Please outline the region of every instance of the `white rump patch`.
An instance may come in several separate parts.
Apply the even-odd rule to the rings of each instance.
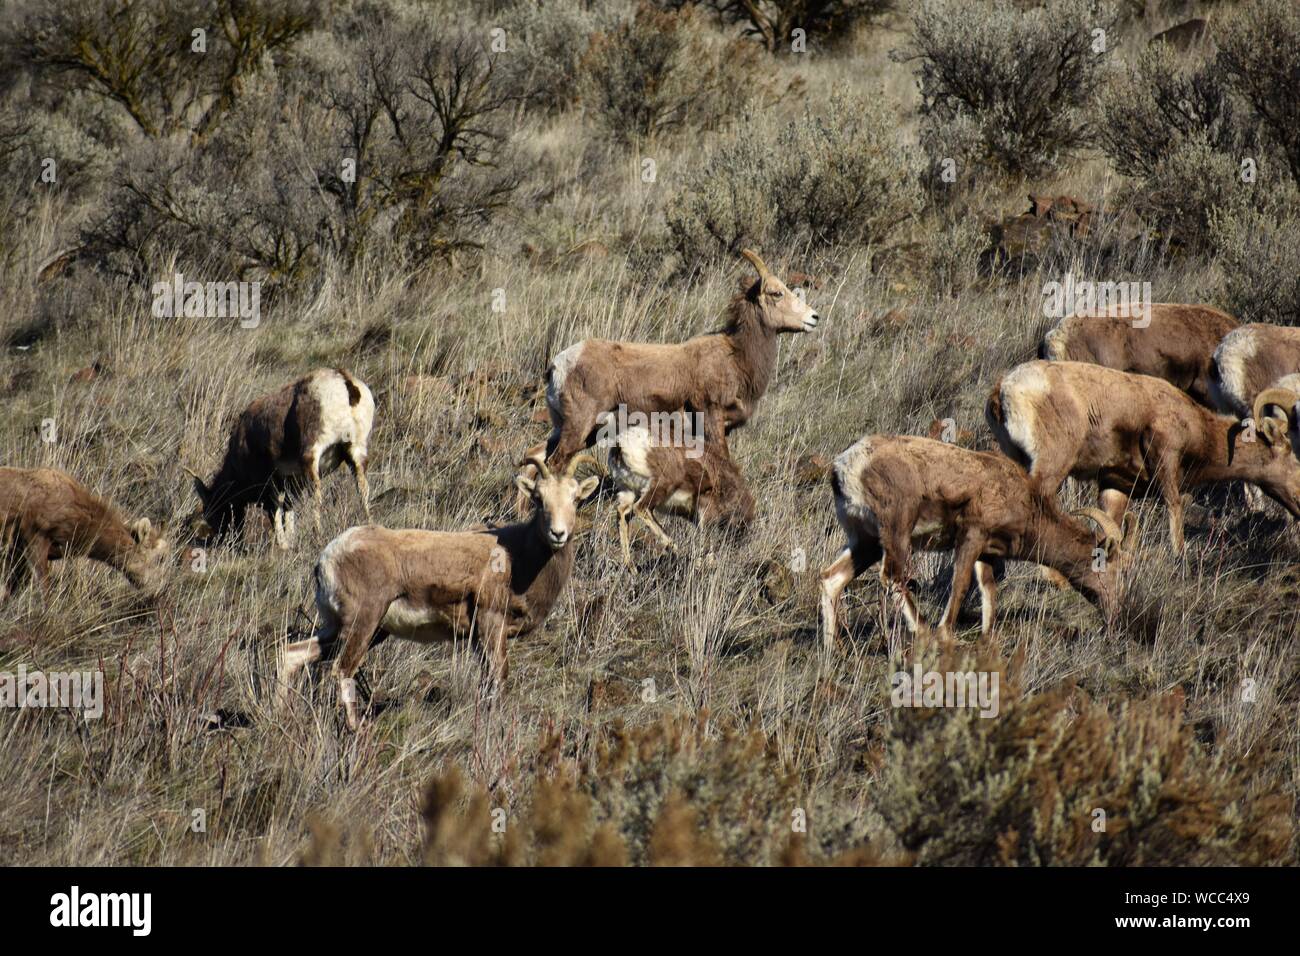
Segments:
[[[554,357],[551,364],[552,370],[547,382],[546,397],[548,406],[554,410],[558,410],[560,398],[564,390],[565,383],[570,372],[581,358],[586,342],[580,342],[567,348]]]
[[[1003,411],[1004,426],[1012,441],[1029,457],[1031,462],[1037,458],[1038,407],[1050,390],[1048,379],[1041,366],[1026,364],[1017,367],[1004,377],[1000,386]]]
[[[1259,347],[1258,337],[1254,329],[1240,328],[1228,333],[1215,350],[1214,361],[1218,368],[1221,385],[1217,397],[1224,410],[1244,419],[1252,414],[1251,403],[1254,396],[1247,395],[1247,370]]]
[[[368,386],[354,378],[353,382],[360,393],[360,398],[356,406],[350,404],[347,382],[339,372],[331,369],[315,372],[307,388],[319,404],[321,411],[320,431],[312,445],[311,454],[319,461],[318,468],[323,477],[333,471],[342,462],[342,456],[337,452],[325,454],[339,444],[350,444],[363,458],[366,454],[369,436],[373,425],[374,399]]]

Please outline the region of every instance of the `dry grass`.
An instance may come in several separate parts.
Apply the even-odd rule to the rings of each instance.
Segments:
[[[1041,275],[988,279],[962,266],[960,283],[934,287],[927,262],[841,247],[762,250],[772,268],[810,272],[827,280],[811,297],[826,320],[813,334],[783,338],[774,385],[732,447],[761,502],[756,527],[744,542],[725,541],[669,519],[683,555],[664,557],[648,535],[636,537],[637,572],[622,567],[610,499],[586,507],[574,580],[541,630],[512,644],[509,695],[488,706],[469,649],[386,642],[366,660],[373,714],[359,735],[346,733],[331,681],[318,682],[283,720],[268,711],[278,648],[310,624],[309,572],[322,545],[361,516],[347,477],[328,480],[321,535],[303,512],[291,551],[273,550],[266,528],[212,550],[201,574],[178,544],[178,570],[156,601],[137,596],[122,579],[86,562],[61,562],[49,600],[30,588],[6,603],[0,629],[0,670],[104,668],[109,706],[99,722],[57,712],[0,712],[7,779],[0,815],[0,862],[29,864],[478,863],[1296,863],[1295,800],[1300,778],[1297,538],[1279,521],[1242,519],[1238,492],[1212,500],[1182,562],[1167,553],[1163,512],[1146,505],[1134,589],[1145,623],[1107,633],[1085,601],[1044,584],[1029,565],[1010,571],[993,642],[977,644],[978,611],[963,615],[968,647],[947,653],[1005,670],[1015,689],[996,720],[891,708],[890,679],[912,644],[898,619],[881,616],[874,572],[847,592],[848,641],[829,659],[817,643],[817,571],[841,547],[826,486],[797,479],[806,455],[832,456],[869,431],[925,434],[934,419],[954,418],[974,446],[991,447],[981,414],[988,387],[1007,367],[1031,357],[1042,328]],[[642,182],[638,157],[613,146],[580,107],[554,116],[523,115],[509,147],[525,160],[524,201],[482,234],[482,256],[407,273],[378,258],[332,273],[318,291],[265,304],[258,329],[210,319],[155,320],[147,288],[109,283],[82,269],[37,286],[37,268],[68,241],[87,212],[82,199],[45,198],[0,277],[0,462],[65,468],[126,509],[179,530],[195,502],[181,466],[214,468],[233,414],[251,399],[318,365],[344,365],[368,382],[378,398],[371,476],[376,521],[391,526],[455,528],[508,515],[513,461],[549,429],[533,419],[548,356],[584,336],[677,340],[714,327],[742,269],[728,260],[693,279],[659,276],[637,253],[661,235],[663,206],[709,146],[690,137],[657,147],[658,181]],[[881,47],[903,24],[894,19],[833,54],[775,59],[771,68],[819,88],[882,89],[901,132],[916,129],[915,88]],[[985,182],[967,201],[968,218],[1018,211],[1029,188],[1101,199],[1115,177],[1092,155],[1040,182]],[[1216,301],[1215,260],[1142,261],[1159,301]],[[918,560],[916,596],[933,616],[946,596],[947,558]],[[551,258],[590,237],[610,245],[609,257]],[[944,219],[932,210],[907,226],[909,242],[933,236]],[[42,442],[38,423],[54,418],[59,441]],[[801,550],[806,569],[771,578]],[[1111,823],[1101,836],[1089,827],[1098,805]],[[103,370],[87,383],[69,379],[96,362]],[[524,241],[547,253],[538,261],[519,252]]]

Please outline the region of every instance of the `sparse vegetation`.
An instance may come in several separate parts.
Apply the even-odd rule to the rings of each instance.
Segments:
[[[176,546],[172,571],[152,595],[91,561],[56,561],[49,595],[27,586],[8,597],[0,630],[0,670],[104,670],[105,715],[0,708],[7,785],[0,811],[0,861],[15,864],[919,864],[1072,865],[1295,864],[1300,750],[1300,565],[1294,528],[1276,507],[1248,516],[1236,490],[1187,504],[1187,556],[1171,555],[1162,505],[1138,500],[1141,535],[1124,612],[1110,630],[1088,604],[1014,563],[998,586],[997,628],[982,640],[974,600],[959,615],[956,647],[911,638],[868,572],[847,589],[839,653],[820,651],[817,572],[842,546],[825,477],[830,458],[868,432],[942,436],[968,448],[994,449],[982,409],[994,382],[1034,353],[1045,327],[1043,286],[1065,277],[1151,282],[1155,300],[1211,304],[1247,320],[1300,324],[1294,114],[1295,5],[1279,0],[1215,4],[1216,51],[1144,50],[1156,27],[1089,0],[905,5],[793,2],[628,5],[607,0],[516,0],[470,8],[447,0],[22,2],[0,10],[0,462],[63,469],[129,516],[149,514]],[[823,317],[816,331],[781,343],[762,403],[729,445],[758,510],[743,540],[664,517],[680,554],[638,531],[625,569],[608,492],[580,510],[572,577],[543,626],[509,645],[509,689],[489,703],[468,647],[388,641],[370,649],[358,678],[366,720],[350,734],[328,673],[302,682],[284,720],[272,713],[279,654],[312,630],[311,569],[325,543],[364,515],[346,476],[326,481],[319,533],[304,519],[285,552],[257,514],[238,538],[202,548],[185,523],[198,503],[182,466],[212,474],[238,409],[317,367],[344,367],[371,386],[377,407],[368,470],[376,523],[452,530],[510,520],[517,461],[550,432],[541,384],[550,357],[581,338],[674,342],[712,329],[752,268],[736,257],[748,245]],[[1000,674],[1001,712],[894,707],[892,678],[914,664]],[[259,320],[156,316],[154,288],[176,277],[263,284]],[[952,567],[948,555],[917,554],[907,572],[919,604],[940,608]],[[203,55],[191,51],[194,20],[210,23]],[[788,49],[795,23],[808,31],[808,55]],[[937,180],[943,157],[958,159],[953,183]],[[1257,159],[1253,185],[1241,179],[1244,150]]]

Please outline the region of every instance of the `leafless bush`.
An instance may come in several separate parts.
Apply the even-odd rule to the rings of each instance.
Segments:
[[[580,87],[578,80],[590,36],[609,25],[610,16],[582,0],[525,0],[500,15],[499,22],[505,33],[506,49],[496,56],[496,80],[522,101],[548,112],[556,112],[572,105],[578,98]]]
[[[943,149],[952,126],[968,127],[959,139],[978,148],[970,155],[941,154],[958,161],[1031,176],[1059,166],[1065,157],[1090,142],[1093,134],[1084,109],[1101,80],[1105,46],[1098,46],[1115,23],[1114,9],[1103,0],[1050,0],[1042,7],[1024,10],[1005,0],[995,0],[986,11],[952,0],[924,0],[913,14],[911,40],[897,55],[901,60],[918,62],[923,140],[933,149]]]
[[[1283,153],[1296,182],[1300,184],[1300,123],[1297,119],[1296,90],[1300,88],[1300,7],[1290,0],[1258,0],[1243,6],[1226,20],[1226,26],[1218,36],[1220,50],[1218,62],[1233,89],[1248,102],[1270,138]]]
[[[868,98],[836,96],[819,116],[810,109],[796,122],[776,126],[756,118],[741,125],[734,136],[716,149],[689,175],[665,211],[671,242],[688,267],[723,253],[733,254],[745,244],[828,247],[834,244],[869,244],[882,242],[920,209],[920,193],[910,159],[897,141],[880,106]]]
[[[498,169],[505,109],[513,98],[494,87],[491,60],[477,40],[437,30],[424,14],[363,3],[329,35],[317,35],[303,48],[301,65],[293,78],[267,77],[250,85],[225,123],[193,146],[183,142],[161,142],[139,148],[122,164],[111,206],[86,232],[87,246],[133,276],[166,250],[177,249],[185,261],[292,284],[310,277],[325,259],[351,263],[379,242],[388,252],[422,261],[478,245],[473,232],[506,204],[517,180]]]
[[[739,25],[745,35],[757,39],[771,53],[791,52],[795,50],[795,30],[803,30],[806,38],[833,44],[848,39],[859,26],[894,7],[893,0],[703,0],[699,5],[711,10],[722,24],[729,26]],[[679,8],[692,4],[695,0],[661,0],[660,6]]]
[[[738,40],[727,41],[714,34],[694,7],[665,12],[646,2],[640,5],[633,17],[593,36],[583,62],[584,101],[613,137],[625,142],[647,140],[683,129],[701,130],[713,128],[738,115],[751,102],[772,100],[780,93],[755,47]]]
[[[1209,223],[1212,246],[1220,259],[1226,307],[1235,314],[1251,321],[1300,326],[1300,217],[1295,213],[1300,204],[1300,194],[1292,189],[1285,200],[1273,203],[1271,209],[1259,211],[1240,204],[1235,208],[1214,212]]]
[[[18,61],[34,67],[43,77],[92,92],[120,106],[142,133],[154,138],[180,132],[206,133],[233,106],[246,79],[265,63],[286,51],[317,22],[319,12],[317,0],[181,0],[165,3],[116,3],[105,0],[72,0],[60,4],[28,3],[15,17],[2,42]]]
[[[1150,180],[1162,161],[1191,139],[1201,141],[1214,151],[1233,157],[1251,154],[1257,143],[1257,126],[1240,108],[1226,88],[1222,71],[1213,61],[1189,59],[1167,44],[1159,44],[1146,48],[1131,65],[1117,73],[1099,92],[1098,143],[1122,175]]]

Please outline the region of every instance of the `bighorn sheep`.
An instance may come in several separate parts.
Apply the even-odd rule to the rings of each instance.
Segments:
[[[349,727],[355,731],[359,722],[354,677],[368,648],[391,635],[424,643],[470,636],[486,663],[493,688],[501,688],[508,672],[507,641],[541,626],[570,576],[574,560],[571,544],[579,503],[595,492],[600,478],[576,479],[575,471],[582,462],[595,462],[589,454],[573,457],[563,473],[553,473],[540,456],[527,462],[540,470],[537,480],[521,475],[515,480],[536,504],[530,521],[495,528],[457,532],[388,529],[371,525],[351,528],[328,543],[315,566],[316,600],[319,622],[312,638],[286,647],[279,694],[282,706],[298,672],[308,663],[338,656],[334,666]]]
[[[767,388],[775,366],[778,334],[810,331],[817,326],[818,314],[771,272],[756,254],[746,249],[742,254],[757,269],[758,280],[744,283],[741,292],[731,301],[725,328],[675,345],[587,339],[556,354],[547,371],[546,400],[554,431],[547,442],[547,460],[555,468],[594,442],[596,427],[602,415],[623,406],[628,413],[685,410],[721,420],[722,429],[706,426],[723,434],[746,424]]]
[[[940,624],[941,633],[951,634],[973,574],[981,593],[983,634],[992,630],[996,607],[996,568],[1007,559],[1036,562],[1059,571],[1085,597],[1100,608],[1109,622],[1119,610],[1118,576],[1136,541],[1136,522],[1128,523],[1125,534],[1106,514],[1094,508],[1083,511],[1102,531],[1100,539],[1088,526],[1063,514],[1055,500],[1035,494],[1022,470],[999,454],[967,450],[952,444],[914,436],[877,435],[865,437],[835,458],[831,480],[837,517],[849,544],[821,574],[823,644],[831,650],[838,631],[838,600],[847,584],[880,560],[882,585],[897,598],[911,632],[927,629],[906,586],[911,550],[954,551],[951,594]]]
[[[1252,418],[1266,441],[1275,444],[1288,443],[1296,457],[1300,460],[1300,414],[1296,407],[1300,402],[1300,372],[1284,377],[1270,387],[1260,392],[1255,398]],[[1275,406],[1279,409],[1282,421],[1273,415],[1268,414],[1268,409]]]
[[[620,541],[625,564],[632,565],[629,537],[629,515],[638,516],[667,549],[676,548],[653,514],[657,510],[684,515],[703,524],[727,526],[741,530],[753,520],[755,512],[754,498],[728,450],[725,439],[708,437],[691,428],[689,415],[681,412],[651,416],[652,428],[637,424],[620,432],[609,452],[608,467],[617,495]]]
[[[49,586],[49,561],[82,555],[104,563],[122,572],[133,585],[149,592],[161,578],[170,555],[169,544],[155,532],[148,518],[141,518],[128,526],[113,507],[99,498],[66,473],[52,469],[0,468],[0,550],[9,566],[7,579],[0,579],[0,602],[20,585],[30,571],[44,588]]]
[[[306,487],[313,493],[315,526],[320,529],[321,479],[345,461],[352,471],[367,520],[370,516],[366,475],[367,445],[374,418],[374,401],[369,387],[342,369],[321,369],[256,400],[240,415],[230,436],[223,464],[209,483],[190,470],[202,507],[203,518],[217,536],[241,525],[249,506],[260,506],[272,519],[277,546],[287,548],[294,529],[293,498]]]
[[[1136,315],[1133,310],[1113,307],[1104,314],[1087,313],[1068,316],[1046,333],[1040,346],[1039,359],[1086,362],[1122,371],[1162,378],[1188,393],[1200,403],[1210,406],[1210,375],[1214,352],[1222,338],[1239,325],[1235,318],[1214,308],[1198,305],[1157,303],[1149,305],[1149,316]],[[1134,321],[1145,322],[1149,317],[1149,325],[1134,327]]]
[[[1286,376],[1300,372],[1300,328],[1286,327],[1255,323],[1240,326],[1223,337],[1213,354],[1210,382],[1210,389],[1214,406],[1223,412],[1244,420],[1253,414],[1256,395]]]
[[[1296,517],[1300,517],[1300,465],[1287,450],[1263,441],[1240,441],[1241,425],[1200,405],[1169,383],[1151,376],[1134,375],[1084,363],[1035,361],[1020,365],[1003,376],[986,401],[986,417],[1003,452],[1027,468],[1034,487],[1044,495],[1054,495],[1066,477],[1098,481],[1101,508],[1116,522],[1124,512],[1135,486],[1156,485],[1168,509],[1171,544],[1176,552],[1183,552],[1182,489],[1205,483],[1240,480],[1256,485]]]

